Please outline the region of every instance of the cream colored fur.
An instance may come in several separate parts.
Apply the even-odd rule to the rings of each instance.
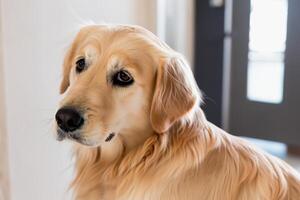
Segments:
[[[284,162],[255,148],[241,139],[225,132],[207,121],[203,112],[199,106],[201,96],[190,69],[184,59],[152,34],[141,27],[131,26],[120,26],[96,25],[83,28],[76,37],[66,56],[64,64],[64,75],[60,91],[65,94],[65,98],[61,101],[61,106],[75,106],[84,110],[86,123],[82,129],[82,136],[85,140],[85,145],[74,143],[76,163],[76,174],[71,186],[75,200],[232,200],[236,199],[247,200],[295,200],[300,199],[300,175]],[[117,65],[124,67],[132,74],[135,80],[134,84],[126,88],[112,88],[107,81],[108,73]],[[84,56],[89,59],[90,65],[86,71],[79,75],[74,72],[74,63],[79,56]],[[111,131],[117,134],[110,142],[103,141]]]

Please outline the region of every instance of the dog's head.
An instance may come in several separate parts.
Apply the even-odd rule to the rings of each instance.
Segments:
[[[97,25],[86,27],[80,30],[67,53],[64,61],[63,78],[60,91],[64,96],[56,115],[58,139],[68,138],[89,146],[98,146],[109,143],[119,137],[129,145],[133,146],[137,145],[153,134],[166,133],[173,124],[193,109],[200,99],[199,93],[191,71],[185,60],[150,32],[140,27],[132,26],[115,26]]]

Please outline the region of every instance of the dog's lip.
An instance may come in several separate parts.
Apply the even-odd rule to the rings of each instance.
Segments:
[[[81,138],[79,132],[76,133],[72,132],[66,132],[62,130],[59,128],[57,128],[57,138],[55,138],[59,141],[62,141],[66,139],[69,139],[79,143],[82,144],[86,145],[91,146],[90,144],[86,143],[86,141]],[[104,142],[110,142],[116,135],[116,133],[115,132],[111,132],[108,134],[106,134],[106,136],[104,140]]]
[[[60,141],[61,141],[67,138],[69,139],[76,140],[80,140],[80,137],[77,135],[79,135],[78,133],[66,132],[62,130],[59,128],[57,130],[57,140]]]
[[[57,130],[57,140],[60,141],[64,140],[66,137],[66,135],[64,131],[62,131],[59,127]]]
[[[110,132],[112,133],[108,133],[110,134],[106,137],[105,142],[109,142],[114,138],[116,134],[114,132]]]

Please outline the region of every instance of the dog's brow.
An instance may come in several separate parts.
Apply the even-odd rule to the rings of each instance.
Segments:
[[[75,61],[77,61],[83,58],[85,58],[85,56],[83,55],[78,55],[75,57]]]
[[[115,69],[120,65],[120,61],[116,56],[112,56],[110,60],[109,61],[108,65],[109,71],[111,69]]]

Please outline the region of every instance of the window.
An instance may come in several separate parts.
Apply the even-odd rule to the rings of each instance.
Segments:
[[[288,0],[251,0],[250,26],[249,37],[249,45],[247,79],[247,99],[260,102],[280,104],[283,100],[284,76],[284,66],[286,43],[287,20],[288,4]]]

